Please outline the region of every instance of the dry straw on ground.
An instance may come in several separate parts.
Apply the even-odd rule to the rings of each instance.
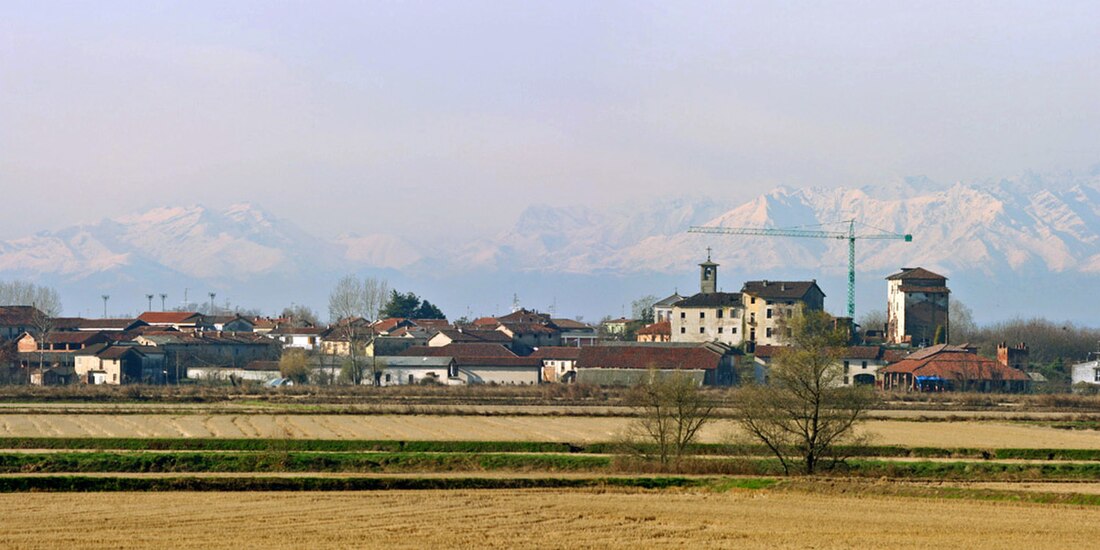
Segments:
[[[903,498],[741,491],[720,494],[701,492],[546,491],[446,491],[359,493],[185,493],[15,494],[0,496],[6,519],[0,527],[0,546],[32,548],[316,548],[341,547],[412,548],[476,547],[487,548],[657,548],[680,547],[776,548],[1088,548],[1100,537],[1094,508]],[[42,521],[49,510],[66,510],[65,522]]]
[[[414,440],[556,441],[577,443],[613,441],[624,431],[631,419],[610,417],[474,416],[408,415],[179,414],[0,414],[0,437],[189,437]],[[872,443],[878,445],[987,448],[1059,448],[1100,449],[1100,438],[1091,430],[1064,430],[1042,425],[987,421],[946,422],[920,422],[885,420],[871,420],[860,428],[873,437]],[[701,440],[705,442],[725,442],[736,435],[731,421],[721,420],[704,428]]]

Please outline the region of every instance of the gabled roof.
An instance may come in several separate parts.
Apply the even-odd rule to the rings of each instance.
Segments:
[[[537,323],[523,323],[501,322],[500,326],[517,335],[530,334],[551,334],[558,332],[557,329],[549,327],[545,325]]]
[[[429,329],[443,329],[451,326],[447,319],[412,319],[412,321],[416,326]]]
[[[179,312],[175,311],[159,312],[151,312],[143,312],[138,318],[140,320],[150,324],[172,324],[195,323],[202,319],[202,315],[197,312]]]
[[[946,280],[947,278],[943,276],[925,269],[919,267],[917,268],[901,268],[901,271],[886,277],[886,280],[926,279],[941,279]]]
[[[512,338],[502,332],[495,330],[461,329],[445,329],[438,332],[444,335],[454,343],[487,342],[504,343],[511,343]]]
[[[50,344],[86,344],[98,342],[103,342],[107,340],[107,336],[101,332],[91,331],[56,331],[46,334],[46,342]],[[34,335],[25,332],[20,338],[26,337],[35,338]]]
[[[463,357],[518,357],[512,351],[500,344],[494,343],[453,343],[443,346],[412,346],[397,354],[401,356],[445,356],[458,358]]]
[[[571,319],[551,319],[551,324],[562,330],[594,330],[594,328],[585,323]]]
[[[656,307],[661,306],[666,307],[670,307],[680,301],[684,299],[684,297],[680,295],[677,292],[665,298],[654,303],[653,306]]]
[[[922,377],[926,376],[939,378],[945,380],[1009,380],[1026,381],[1031,379],[1022,371],[1003,365],[996,361],[956,347],[941,345],[916,353],[881,370],[882,373],[904,373]]]
[[[472,357],[454,357],[453,359],[456,365],[460,366],[475,367],[526,367],[539,368],[543,365],[539,358],[525,357]]]
[[[373,329],[379,332],[388,332],[401,326],[406,326],[414,323],[410,320],[405,318],[386,318],[374,322],[372,325]]]
[[[412,368],[419,367],[447,369],[454,360],[452,357],[446,356],[383,356],[378,359],[388,367],[399,367]]]
[[[470,324],[476,327],[495,327],[499,324],[499,320],[494,317],[481,317],[473,320]]]
[[[498,321],[504,323],[546,323],[550,322],[550,315],[531,310],[521,309],[514,312],[497,318]]]
[[[688,308],[703,307],[711,308],[728,307],[742,307],[742,297],[741,293],[713,292],[715,293],[699,293],[675,303],[674,307]]]
[[[686,347],[603,346],[582,347],[577,364],[577,368],[663,369],[716,369],[724,356],[702,346]]]
[[[36,318],[45,314],[36,308],[32,306],[14,305],[16,306],[0,306],[0,326],[25,326],[33,324]]]
[[[759,281],[747,281],[740,292],[764,299],[803,299],[815,290],[825,296],[814,280],[808,281],[777,281],[761,280]]]
[[[575,360],[579,357],[581,348],[569,346],[544,346],[534,350],[528,357],[538,358],[544,360]]]
[[[671,335],[671,321],[663,321],[648,325],[636,331],[636,335],[644,335],[667,336]]]
[[[884,357],[884,349],[877,346],[847,346],[838,351],[840,360],[876,360]],[[788,346],[771,345],[757,345],[752,355],[762,358],[770,358],[775,356],[783,350],[788,348]]]

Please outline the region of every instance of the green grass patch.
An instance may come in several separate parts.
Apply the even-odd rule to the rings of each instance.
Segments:
[[[710,479],[675,477],[596,478],[484,478],[471,477],[457,478],[382,478],[252,477],[171,477],[153,478],[66,476],[0,477],[0,492],[93,492],[116,491],[355,491],[493,489],[573,488],[592,488],[605,487],[655,489],[703,487],[714,482]]]
[[[71,453],[0,453],[0,473],[62,473],[121,472],[129,473],[168,472],[345,472],[476,471],[508,470],[515,471],[593,471],[605,469],[610,465],[610,457],[548,454],[436,453],[332,453],[263,452],[245,453],[176,452],[148,453],[75,452]]]

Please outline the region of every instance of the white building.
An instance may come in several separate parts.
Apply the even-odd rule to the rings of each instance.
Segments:
[[[1094,385],[1100,385],[1100,359],[1074,364],[1072,367],[1072,383],[1076,384],[1080,383]]]
[[[672,342],[695,342],[699,343],[716,341],[735,346],[739,345],[744,339],[744,328],[743,324],[744,312],[742,297],[740,293],[717,292],[717,272],[719,264],[712,262],[709,255],[707,261],[700,264],[700,293],[674,303],[671,307],[671,333],[670,337]]]

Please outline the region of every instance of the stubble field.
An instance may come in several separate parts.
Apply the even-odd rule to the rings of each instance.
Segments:
[[[621,435],[631,420],[622,417],[536,416],[504,416],[268,414],[0,414],[0,437],[229,438],[344,439],[423,441],[457,440],[462,441],[538,441],[579,443],[610,441]],[[873,444],[918,447],[1044,448],[1057,449],[1100,449],[1100,438],[1095,431],[1060,429],[1037,423],[986,421],[958,421],[924,422],[897,420],[870,420],[860,428],[873,438]],[[731,421],[720,420],[705,428],[702,442],[721,443],[736,439],[739,434]]]
[[[0,494],[0,505],[5,511],[4,529],[0,529],[0,546],[14,548],[238,548],[243,547],[288,548],[350,547],[423,548],[472,547],[499,548],[666,548],[686,546],[724,548],[1088,548],[1100,537],[1094,509],[995,502],[957,501],[756,491],[707,492],[555,490],[401,491],[374,493],[174,493]],[[58,510],[66,510],[65,522],[42,521]]]

